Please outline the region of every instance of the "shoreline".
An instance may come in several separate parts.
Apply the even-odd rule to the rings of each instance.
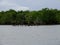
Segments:
[[[1,26],[59,26],[60,24],[55,24],[53,25],[0,25]]]

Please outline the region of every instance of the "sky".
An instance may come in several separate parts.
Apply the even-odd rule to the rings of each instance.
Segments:
[[[59,3],[60,5],[60,0],[0,0],[0,11],[5,10],[13,9],[16,10],[39,10],[43,8],[49,8],[60,9]]]

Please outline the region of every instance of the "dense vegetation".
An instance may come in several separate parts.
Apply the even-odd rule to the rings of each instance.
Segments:
[[[44,8],[44,9],[36,11],[27,11],[29,10],[25,11],[16,11],[12,9],[11,9],[7,11],[1,11],[0,14],[0,25],[47,25],[56,24],[60,24],[60,10],[54,9]]]

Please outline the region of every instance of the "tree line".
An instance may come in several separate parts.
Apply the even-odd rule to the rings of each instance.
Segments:
[[[36,11],[30,11],[28,10],[24,11],[20,10],[22,11],[16,11],[12,9],[11,9],[7,11],[1,11],[0,14],[0,25],[49,25],[56,24],[60,24],[60,10],[56,9],[43,8],[43,9]]]

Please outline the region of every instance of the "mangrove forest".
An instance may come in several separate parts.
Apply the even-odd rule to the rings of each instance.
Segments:
[[[20,10],[22,11],[16,11],[12,9],[5,11],[0,11],[0,25],[51,25],[60,24],[60,10],[56,9],[42,8],[41,10],[35,11],[36,10],[32,11],[27,10],[25,11]]]

